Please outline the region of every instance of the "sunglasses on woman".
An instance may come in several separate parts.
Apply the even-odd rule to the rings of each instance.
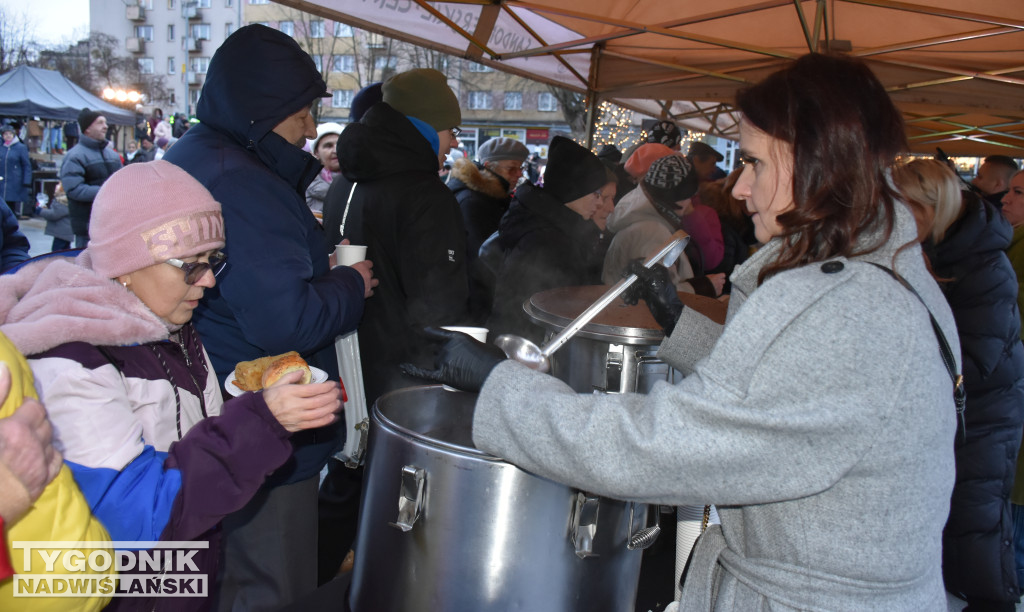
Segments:
[[[218,251],[210,255],[208,262],[185,262],[181,260],[172,258],[163,262],[181,269],[185,274],[185,282],[190,285],[196,284],[205,274],[209,270],[216,276],[222,271],[226,264],[226,254]]]

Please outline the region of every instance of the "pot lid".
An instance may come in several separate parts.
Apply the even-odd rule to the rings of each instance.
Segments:
[[[629,305],[618,298],[603,310],[589,323],[578,332],[577,336],[619,344],[636,345],[658,345],[664,337],[663,330],[654,319],[645,304]],[[545,329],[558,332],[563,329],[607,291],[609,287],[602,285],[556,288],[536,293],[524,305],[524,310],[531,321]]]

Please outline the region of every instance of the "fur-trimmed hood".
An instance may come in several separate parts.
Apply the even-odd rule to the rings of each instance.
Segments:
[[[497,175],[468,159],[462,158],[454,161],[449,181],[449,186],[456,195],[461,188],[469,189],[496,199],[509,199],[509,184],[504,178]],[[452,182],[452,178],[462,182],[462,186]]]
[[[66,343],[78,341],[96,345],[126,345],[168,339],[170,331],[166,323],[152,312],[139,298],[115,281],[103,277],[92,270],[89,254],[83,253],[76,258],[53,256],[27,265],[14,274],[0,277],[0,328],[24,355],[34,355]]]

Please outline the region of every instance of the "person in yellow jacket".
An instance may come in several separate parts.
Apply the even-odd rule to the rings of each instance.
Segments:
[[[26,568],[24,549],[15,547],[21,542],[91,542],[92,548],[78,549],[86,556],[93,552],[96,542],[109,542],[110,538],[102,524],[91,514],[88,504],[51,441],[52,432],[43,407],[37,400],[32,373],[25,359],[4,335],[0,333],[0,444],[0,594],[0,610],[16,610],[30,612],[53,612],[69,610],[88,612],[100,610],[110,601],[109,597],[15,597],[15,577],[39,579],[47,576],[46,563],[37,548],[30,555],[30,568]],[[64,549],[49,574],[76,574],[76,578],[101,579],[115,574],[113,567],[97,572],[86,564],[83,572],[69,571],[63,566]],[[42,550],[52,555],[52,548]]]

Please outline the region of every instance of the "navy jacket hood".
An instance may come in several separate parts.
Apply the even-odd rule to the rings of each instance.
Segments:
[[[229,134],[242,145],[252,149],[281,121],[327,93],[326,84],[309,55],[301,49],[294,39],[276,30],[262,25],[255,24],[240,28],[225,40],[212,58],[196,112],[198,119],[218,131]]]

